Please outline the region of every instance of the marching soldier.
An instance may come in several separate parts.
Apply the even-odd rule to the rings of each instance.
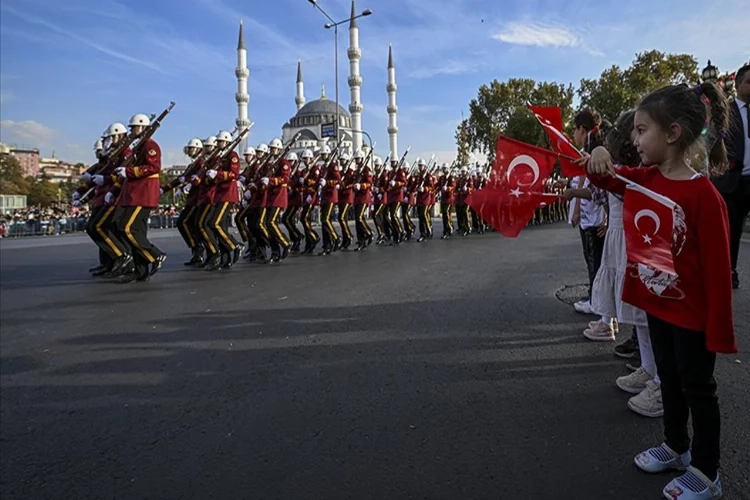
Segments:
[[[235,204],[239,202],[239,194],[237,182],[240,172],[240,164],[239,155],[234,151],[224,151],[232,141],[232,135],[226,131],[220,131],[217,135],[216,146],[220,152],[206,171],[204,183],[215,186],[215,191],[212,206],[204,222],[209,237],[213,246],[219,250],[208,257],[205,268],[209,271],[214,271],[221,268],[228,269],[239,259],[244,249],[244,245],[238,244],[228,229],[231,211]]]
[[[197,216],[192,218],[195,222],[195,233],[199,234],[208,256],[218,253],[218,250],[210,234],[211,232],[207,227],[206,222],[213,204],[216,190],[215,185],[205,182],[207,170],[211,167],[207,164],[206,159],[211,155],[216,147],[217,141],[216,136],[210,136],[203,141],[204,156],[199,170],[189,178],[190,186],[189,191],[195,193],[196,212]],[[203,268],[206,264],[206,260],[202,258],[196,260],[192,265],[197,268]]]
[[[120,166],[116,170],[117,175],[122,181],[122,188],[118,199],[115,220],[123,242],[128,248],[129,262],[123,267],[124,272],[120,279],[121,284],[136,281],[146,281],[162,267],[167,256],[148,240],[147,236],[150,211],[158,206],[160,194],[161,151],[155,140],[149,138],[140,142],[133,153],[134,157],[133,166],[125,167]],[[150,124],[150,119],[145,114],[136,114],[131,118],[129,125],[133,135],[140,135]]]
[[[111,270],[114,263],[114,261],[106,251],[99,245],[98,240],[102,238],[97,233],[94,222],[99,214],[104,208],[104,202],[105,190],[92,182],[92,174],[86,171],[81,177],[81,181],[85,184],[87,189],[93,187],[95,188],[95,196],[90,207],[91,212],[86,224],[85,230],[87,234],[96,245],[97,243],[99,261],[99,265],[88,270],[94,276],[101,276]],[[97,161],[103,161],[103,139],[98,139],[94,146],[94,151]]]
[[[246,247],[246,251],[242,258],[249,257],[255,247],[256,243],[252,234],[249,228],[249,214],[250,206],[249,202],[252,196],[251,190],[247,187],[248,179],[252,179],[254,175],[254,171],[257,166],[256,161],[256,150],[251,146],[247,146],[243,154],[246,163],[246,167],[241,173],[238,180],[243,187],[244,191],[241,197],[241,207],[235,216],[235,224],[242,240]]]
[[[431,199],[435,184],[435,179],[427,170],[426,166],[423,161],[418,163],[419,173],[419,177],[415,176],[417,180],[416,192],[417,190],[416,203],[418,212],[420,236],[418,240],[419,243],[432,236],[432,227],[429,209],[431,203]]]
[[[373,220],[375,224],[378,237],[376,244],[378,245],[382,244],[391,237],[390,219],[388,214],[388,200],[389,174],[392,168],[387,165],[383,167],[381,159],[376,156],[375,163],[375,167],[379,174],[374,180],[373,192],[374,196],[374,207]]]
[[[266,213],[267,189],[263,189],[260,180],[268,169],[269,162],[273,161],[269,156],[269,147],[264,143],[260,143],[256,149],[256,154],[258,158],[257,165],[251,182],[248,183],[248,187],[251,193],[249,216],[250,222],[249,227],[251,232],[254,236],[257,243],[256,247],[250,258],[251,262],[257,260],[263,263],[268,262],[266,256],[266,249],[270,244],[270,236],[265,221]]]
[[[466,236],[471,232],[469,207],[466,201],[468,196],[473,188],[473,183],[471,178],[468,174],[468,167],[464,166],[460,168],[460,174],[457,181],[456,202],[455,204],[456,208],[459,231],[462,236]]]
[[[288,191],[288,205],[282,216],[282,220],[289,236],[292,242],[291,253],[299,253],[303,235],[298,229],[295,221],[297,213],[302,206],[302,195],[306,165],[304,161],[300,161],[295,153],[292,152],[287,155],[287,160],[292,162],[292,169]]]
[[[321,167],[319,163],[313,164],[313,153],[307,148],[302,154],[303,163],[309,168],[300,178],[302,198],[302,210],[300,215],[300,219],[304,229],[305,237],[305,247],[302,254],[312,254],[316,246],[320,240],[320,236],[313,228],[311,222],[311,214],[318,201],[318,184],[321,174]],[[330,152],[328,146],[324,146],[320,152],[320,156],[324,164],[328,159]]]
[[[331,220],[333,209],[338,203],[338,195],[341,179],[341,171],[337,161],[333,160],[328,167],[323,177],[318,181],[321,188],[321,198],[320,202],[321,212],[321,223],[323,230],[323,251],[318,255],[328,255],[332,252],[338,250],[341,240],[336,232]]]
[[[474,190],[479,190],[485,188],[487,184],[487,174],[484,172],[479,172],[478,177],[477,183]],[[480,214],[475,212],[477,220],[477,230],[478,234],[484,234],[487,227],[487,225],[480,215]]]
[[[399,219],[400,214],[399,211],[404,201],[404,189],[407,180],[406,173],[409,168],[408,162],[404,161],[402,166],[398,170],[393,172],[393,175],[389,183],[388,200],[388,210],[392,232],[392,246],[398,246],[401,241],[405,238],[404,230]]]
[[[341,155],[342,163],[345,167],[345,171],[343,175],[338,196],[338,220],[343,238],[341,249],[348,249],[352,242],[352,234],[348,224],[348,213],[354,202],[354,192],[353,188],[356,179],[357,165],[355,162],[361,163],[364,158],[364,156],[361,150],[356,150],[352,159],[348,158],[348,155]]]
[[[440,185],[441,212],[443,223],[443,232],[442,239],[449,239],[453,232],[453,209],[455,202],[456,179],[450,170],[450,166],[445,163],[442,166],[443,176]]]
[[[198,233],[194,231],[196,223],[194,221],[198,219],[199,215],[197,206],[198,190],[191,190],[188,180],[201,169],[203,162],[202,153],[203,145],[199,138],[192,138],[184,149],[186,153],[193,161],[182,175],[175,179],[162,189],[162,195],[165,191],[176,189],[175,198],[182,197],[182,192],[186,194],[185,204],[176,223],[179,232],[191,252],[191,259],[183,264],[186,266],[191,266],[204,262],[203,242]]]
[[[416,205],[417,183],[417,176],[406,171],[407,179],[405,189],[403,211],[402,216],[404,228],[406,232],[405,240],[410,240],[416,229],[416,227],[411,218],[411,213]],[[418,157],[417,162],[418,168],[425,165],[424,160]]]
[[[470,231],[478,234],[480,233],[479,218],[476,212],[473,207],[469,206],[469,211],[471,219]],[[471,171],[471,177],[470,175],[471,182],[476,189],[479,185],[479,181],[478,170],[475,166]]]
[[[373,242],[372,232],[366,220],[368,208],[372,202],[372,190],[373,174],[368,163],[360,163],[359,168],[359,174],[354,185],[354,206],[356,221],[355,225],[358,243],[354,251],[361,251],[368,247]],[[375,156],[375,165],[382,164],[382,160]]]
[[[270,144],[271,155],[274,160],[269,175],[261,178],[261,183],[264,189],[268,192],[266,204],[266,215],[264,220],[270,236],[270,242],[272,254],[270,262],[276,264],[288,256],[291,247],[290,243],[279,227],[277,221],[282,211],[286,209],[288,204],[288,188],[291,172],[290,164],[288,160],[280,157],[282,146],[280,139],[273,139]]]

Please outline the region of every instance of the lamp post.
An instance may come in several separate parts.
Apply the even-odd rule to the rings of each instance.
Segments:
[[[371,9],[366,9],[361,13],[353,17],[337,22],[323,9],[317,4],[317,0],[308,0],[311,4],[321,12],[330,22],[325,24],[323,28],[327,29],[334,28],[335,69],[335,89],[336,111],[336,124],[335,128],[336,136],[336,143],[338,144],[340,140],[339,129],[340,124],[339,109],[339,81],[338,58],[338,27],[339,25],[361,17],[372,15]]]
[[[710,60],[708,60],[708,64],[702,71],[701,75],[704,82],[708,82],[715,83],[718,77],[718,69],[716,66],[712,65]]]

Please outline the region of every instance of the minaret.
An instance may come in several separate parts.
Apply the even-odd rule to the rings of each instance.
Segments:
[[[240,23],[239,36],[237,50],[237,66],[235,70],[235,74],[237,79],[237,91],[235,97],[238,109],[236,124],[239,130],[249,126],[248,111],[249,96],[247,88],[247,83],[249,72],[247,65],[247,53],[244,38],[243,22],[241,18]],[[248,143],[250,132],[243,138],[240,146],[240,153],[241,155]]]
[[[361,115],[363,107],[360,101],[360,88],[362,84],[362,79],[360,75],[360,71],[359,62],[361,58],[361,51],[359,47],[359,33],[356,16],[355,0],[352,0],[351,7],[349,34],[349,48],[347,52],[350,63],[350,75],[348,79],[348,83],[350,88],[350,101],[349,109],[351,116],[353,145],[352,146],[353,152],[362,148],[362,132]]]
[[[397,86],[395,76],[395,67],[393,62],[392,49],[392,45],[389,43],[388,70],[388,81],[387,85],[388,101],[387,111],[389,119],[388,131],[390,147],[390,153],[392,157],[398,159],[398,141],[397,136],[398,132],[397,121],[397,116],[398,108],[396,102],[396,96]]]
[[[296,106],[298,111],[303,107],[306,101],[304,95],[304,85],[302,75],[301,65],[301,61],[298,59],[297,73],[296,86],[297,90],[297,94],[295,100]]]

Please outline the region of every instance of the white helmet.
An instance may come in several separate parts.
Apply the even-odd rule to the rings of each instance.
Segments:
[[[199,148],[199,149],[203,147],[203,145],[200,139],[196,138],[193,138],[188,142],[187,147],[192,147]]]
[[[256,153],[256,151],[253,147],[249,146],[245,148],[243,155],[245,156],[249,155],[253,155],[253,157]]]
[[[270,148],[283,149],[283,145],[282,142],[277,138],[273,138],[269,145]]]
[[[150,126],[150,120],[148,116],[144,114],[139,113],[132,116],[129,123],[129,127],[138,126]]]
[[[217,137],[217,141],[230,142],[232,141],[232,137],[230,133],[224,130],[220,130],[222,131],[219,131],[216,137]]]
[[[125,134],[128,132],[124,124],[117,122],[110,125],[106,133],[106,137],[110,137],[114,135]]]
[[[426,165],[424,159],[420,158],[418,158],[417,161],[417,165],[420,166]]]
[[[364,159],[365,155],[364,155],[363,151],[358,149],[358,150],[355,151],[353,157],[355,159]]]
[[[320,153],[323,154],[331,154],[331,149],[326,145],[324,145],[321,149]]]
[[[375,156],[374,159],[374,165],[377,166],[381,166],[383,162],[382,158],[378,157],[380,156]]]
[[[468,167],[464,166],[463,165],[460,169],[460,172],[463,174],[468,173]]]
[[[444,162],[441,167],[443,168],[441,169],[448,169],[450,168],[448,164],[449,163]]]
[[[260,143],[256,149],[257,152],[266,153],[268,153],[269,149],[268,145],[264,144],[266,143]]]
[[[340,157],[341,161],[346,162],[350,161],[350,157],[348,153],[345,152],[340,155]]]
[[[294,152],[289,152],[286,157],[286,160],[291,162],[294,161],[298,161],[298,155]]]
[[[307,149],[305,149],[302,153],[301,157],[304,159],[310,158],[311,159],[314,157],[313,153],[311,150]]]
[[[410,169],[410,165],[408,161],[404,161],[401,167],[401,168],[406,169]]]
[[[103,141],[104,140],[101,139],[97,140],[94,146],[94,151],[100,150],[103,149]]]
[[[353,171],[357,169],[357,165],[356,162],[351,162],[349,165],[349,170],[351,170]]]
[[[216,146],[216,142],[217,140],[216,136],[210,136],[203,141],[204,146],[209,146],[211,147]]]

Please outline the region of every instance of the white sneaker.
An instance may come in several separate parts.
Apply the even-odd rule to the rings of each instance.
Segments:
[[[646,388],[637,395],[629,399],[628,404],[628,408],[637,413],[643,416],[653,418],[662,417],[664,413],[663,407],[662,396],[660,386],[656,384],[653,380],[646,381]]]
[[[605,324],[600,320],[591,328],[584,330],[583,335],[590,340],[597,341],[615,341],[615,333],[612,324]]]
[[[585,301],[581,301],[574,303],[574,309],[578,312],[584,314],[595,314],[591,305],[590,300]]]
[[[612,326],[615,334],[619,334],[619,324],[617,320],[618,319],[613,319],[612,322]],[[601,321],[601,318],[600,320],[596,320],[588,322],[588,329],[592,329],[595,325]]]
[[[646,389],[646,383],[654,378],[640,366],[636,371],[628,375],[619,377],[616,380],[616,385],[622,390],[631,394],[639,394]]]

